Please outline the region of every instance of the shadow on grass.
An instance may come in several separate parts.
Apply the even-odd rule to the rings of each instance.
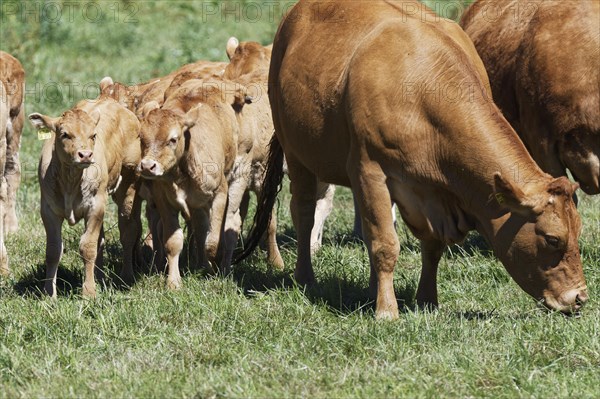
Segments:
[[[368,286],[341,277],[329,275],[318,278],[315,284],[307,287],[298,286],[294,279],[291,270],[281,271],[276,270],[263,265],[257,266],[257,260],[254,256],[234,267],[233,274],[234,280],[247,296],[252,296],[254,292],[266,292],[272,290],[288,290],[298,288],[304,291],[305,296],[311,303],[325,306],[335,313],[346,314],[358,311],[365,312],[375,312],[375,300],[370,296]],[[399,287],[396,283],[396,296],[401,313],[411,311],[415,306],[415,286],[408,283]]]
[[[35,268],[31,268],[28,273],[24,275],[15,283],[14,288],[17,293],[22,296],[26,296],[41,297],[44,291],[45,275],[45,264],[38,264]],[[66,268],[59,267],[57,274],[57,296],[71,296],[74,292],[74,288],[82,285],[81,274]]]

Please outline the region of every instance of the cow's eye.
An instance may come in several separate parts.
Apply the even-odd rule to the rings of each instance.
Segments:
[[[173,145],[177,143],[177,139],[176,137],[172,137],[169,141],[169,143]]]
[[[91,140],[95,141],[97,136],[97,134],[93,134],[91,137]]]
[[[64,140],[72,138],[71,137],[67,132],[63,131],[62,131],[60,137],[60,138]]]
[[[558,248],[559,247],[560,241],[558,237],[550,235],[545,235],[545,239],[548,245],[554,248]]]

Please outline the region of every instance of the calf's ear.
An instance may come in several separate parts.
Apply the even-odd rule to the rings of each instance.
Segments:
[[[254,100],[252,96],[248,95],[245,89],[238,89],[234,95],[233,94],[232,104],[231,104],[233,108],[236,112],[241,112],[242,108],[247,104],[252,104]]]
[[[226,52],[229,59],[231,60],[235,52],[235,51],[239,45],[239,42],[237,38],[233,37],[230,37],[228,41],[226,47]]]
[[[201,107],[202,107],[202,103],[190,110],[184,115],[182,116],[182,120],[181,120],[184,127],[184,130],[188,130],[195,126],[198,118],[198,114]]]
[[[60,118],[54,118],[44,115],[37,113],[31,113],[28,118],[33,126],[38,130],[45,129],[49,129],[56,132]]]
[[[535,206],[527,197],[523,190],[505,178],[499,172],[494,174],[494,194],[495,200],[503,207],[510,210],[512,212],[525,216],[531,216],[535,215],[534,207]]]
[[[160,108],[160,106],[158,102],[153,100],[145,104],[141,107],[138,109],[137,114],[140,118],[144,118],[152,111]]]
[[[101,94],[105,95],[109,95],[113,94],[113,90],[112,87],[114,84],[113,80],[110,76],[106,76],[99,83]]]

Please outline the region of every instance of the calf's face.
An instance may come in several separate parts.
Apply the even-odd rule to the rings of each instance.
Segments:
[[[183,156],[186,148],[186,143],[189,142],[189,130],[194,124],[193,120],[169,110],[155,109],[148,112],[141,122],[141,130],[140,135],[142,150],[142,160],[138,166],[138,170],[144,178],[151,179],[156,179],[164,177],[176,167]]]
[[[498,220],[494,242],[494,248],[509,273],[521,288],[548,308],[566,313],[578,311],[588,299],[588,295],[579,252],[578,241],[581,228],[581,222],[572,197],[577,187],[563,177],[554,180],[537,188],[534,193],[525,193],[498,174],[495,178],[495,196],[499,203],[508,208],[511,212]]]
[[[29,115],[29,119],[34,127],[54,132],[55,150],[61,163],[83,169],[88,167],[95,162],[94,153],[94,149],[97,135],[96,128],[100,118],[99,114],[91,115],[80,109],[73,109],[65,112],[60,118],[54,118],[36,113]]]

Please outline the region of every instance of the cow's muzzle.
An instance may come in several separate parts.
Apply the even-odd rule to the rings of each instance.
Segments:
[[[142,176],[142,177],[151,179],[159,177],[163,175],[163,171],[161,165],[156,161],[148,158],[144,158],[140,163],[138,168]]]

